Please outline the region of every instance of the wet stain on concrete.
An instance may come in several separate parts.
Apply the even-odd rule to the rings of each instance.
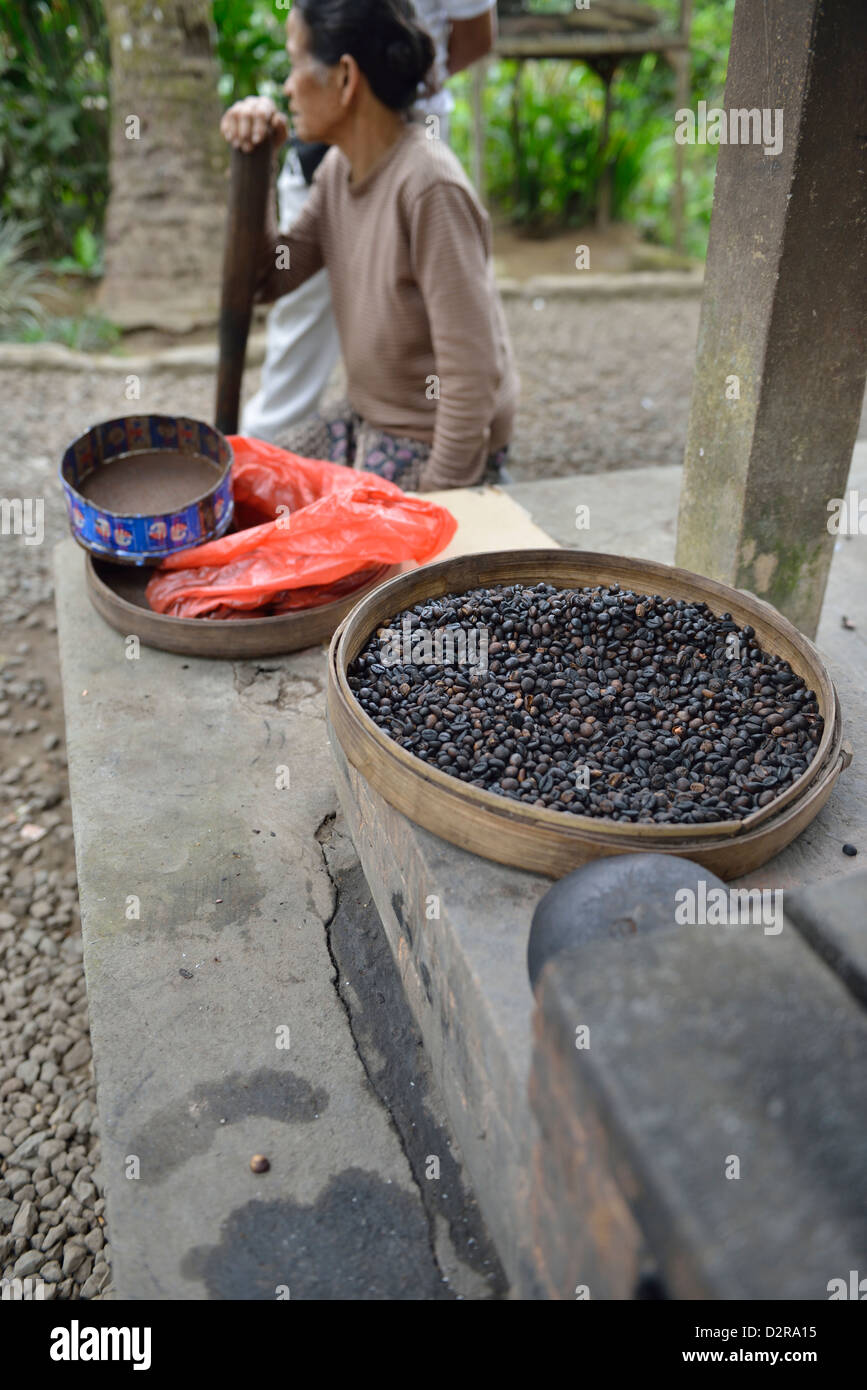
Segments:
[[[246,849],[238,848],[220,862],[220,872],[215,885],[213,871],[209,865],[205,872],[193,872],[179,887],[174,884],[172,901],[175,923],[180,912],[187,922],[201,921],[207,939],[230,929],[233,937],[249,943],[251,939],[249,929],[251,924],[264,918],[261,906],[269,891],[259,876],[253,857]],[[166,933],[174,929],[165,926]],[[186,931],[184,939],[191,939]]]
[[[263,1068],[253,1073],[233,1073],[214,1083],[203,1083],[155,1113],[124,1144],[127,1153],[139,1157],[141,1182],[157,1184],[193,1157],[207,1153],[217,1132],[247,1117],[263,1117],[289,1124],[311,1123],[328,1107],[329,1093],[287,1070]],[[112,1127],[117,1130],[119,1118],[116,1114]]]
[[[181,1261],[182,1277],[205,1282],[210,1300],[334,1300],[373,1301],[449,1300],[455,1297],[444,1283],[429,1246],[426,1219],[416,1197],[369,1171],[352,1166],[332,1178],[312,1206],[288,1200],[252,1201],[232,1211],[222,1225],[220,1245],[193,1247]]]
[[[153,938],[215,945],[224,931],[245,942],[251,941],[249,926],[264,917],[260,906],[269,893],[252,855],[243,844],[251,832],[238,821],[228,828],[213,823],[204,829],[188,826],[168,851],[153,852],[152,846],[140,857],[137,843],[127,847],[125,861],[119,849],[93,872],[88,915],[89,928],[100,935],[121,932],[128,937]],[[132,856],[136,861],[137,902],[118,892],[118,881],[123,881],[121,865]],[[211,839],[237,846],[217,859],[210,844]],[[175,962],[171,956],[169,974],[174,974]]]

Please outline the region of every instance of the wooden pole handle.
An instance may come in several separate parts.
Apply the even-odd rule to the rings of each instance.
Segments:
[[[219,328],[219,356],[215,416],[216,427],[224,434],[237,434],[241,387],[269,192],[273,146],[269,137],[250,152],[232,151],[231,176],[223,269],[222,292]]]

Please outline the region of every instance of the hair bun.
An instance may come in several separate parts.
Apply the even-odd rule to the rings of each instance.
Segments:
[[[390,41],[387,46],[385,56],[390,66],[404,71],[413,64],[413,52],[410,43],[404,37]]]
[[[403,88],[398,99],[400,105],[409,105],[415,97],[418,88],[425,80],[433,64],[435,56],[434,46],[428,34],[415,25],[407,25],[405,32],[391,39],[385,46],[384,55],[395,88]]]
[[[429,77],[436,55],[433,39],[419,22],[411,0],[295,0],[295,7],[310,30],[310,51],[320,63],[334,67],[347,52],[354,57],[378,100],[394,110],[407,111],[418,97],[420,87]]]

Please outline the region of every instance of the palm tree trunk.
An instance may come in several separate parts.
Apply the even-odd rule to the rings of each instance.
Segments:
[[[112,62],[111,189],[106,222],[105,275],[100,293],[101,311],[124,328],[155,327],[180,333],[217,322],[227,186],[228,148],[219,133],[218,72],[212,49],[209,0],[103,0],[109,29]]]

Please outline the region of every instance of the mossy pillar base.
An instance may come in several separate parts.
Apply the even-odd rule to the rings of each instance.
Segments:
[[[678,530],[677,564],[765,597],[810,637],[815,636],[835,540],[829,528],[831,499],[844,497],[867,375],[867,81],[867,8],[862,0],[790,0],[770,7],[764,0],[738,0],[725,97],[725,145],[721,139]],[[707,134],[721,127],[708,112]]]

